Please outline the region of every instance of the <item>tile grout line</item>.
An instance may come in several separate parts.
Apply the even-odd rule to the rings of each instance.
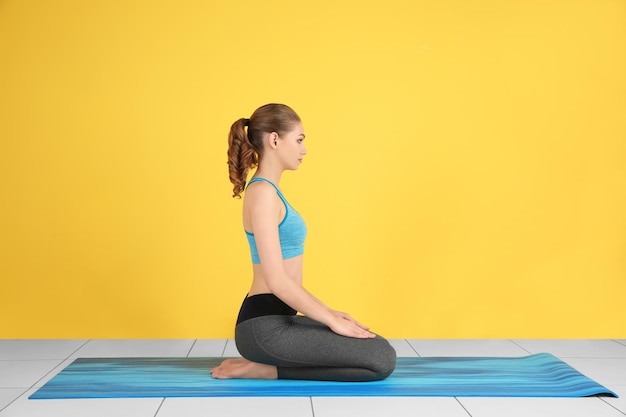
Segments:
[[[16,401],[28,392],[31,388],[26,388],[24,392],[23,392],[11,401],[4,407],[0,408],[0,413],[6,409]]]
[[[69,360],[72,355],[78,351],[93,339],[87,339],[84,343],[68,355],[65,359],[61,359],[59,364],[54,367],[40,378],[34,382],[31,386],[25,389],[22,393],[7,404],[4,407],[0,408],[0,413],[2,412],[22,397],[27,394],[30,390],[34,388],[36,384],[60,366],[66,361]],[[22,388],[24,387],[19,387]]]
[[[228,343],[228,339],[226,339],[225,342],[224,347],[221,354],[221,357],[225,357],[224,356]]]
[[[312,415],[312,417],[315,417],[315,414],[313,401],[313,397],[309,397],[311,409]]]
[[[61,360],[61,362],[46,373],[40,378],[38,379],[20,395],[8,404],[4,408],[0,409],[0,412],[2,412],[16,401],[25,395],[32,389],[36,386],[38,382],[45,378],[51,373],[55,370],[63,365],[63,364],[67,359],[63,360]]]
[[[462,403],[459,399],[458,397],[454,397],[454,398],[464,410],[468,415],[468,416],[472,417],[471,413],[467,410],[467,409]]]
[[[158,417],[157,416],[161,409],[163,405],[165,400],[167,399],[164,397],[159,405],[159,406],[156,411],[154,415],[154,417]]]
[[[529,354],[531,355],[534,354],[519,344],[517,343],[512,339],[507,339],[508,341],[512,343],[516,346],[523,350]]]
[[[195,339],[186,356],[188,358],[197,342],[198,339]]]
[[[11,401],[4,407],[2,408],[0,408],[0,413],[1,413],[7,408],[24,395],[27,391],[25,391],[25,392],[21,394]]]
[[[619,341],[614,339],[609,339],[612,341],[620,345],[621,346],[626,346],[626,344],[623,343]]]
[[[624,415],[626,415],[626,413],[617,408],[610,403],[606,401],[601,397],[597,397],[606,404],[613,408],[619,412]]]
[[[93,340],[91,339],[87,339],[84,343],[71,353],[70,354],[69,356],[65,358],[65,360],[69,360],[73,354],[74,355],[76,353],[86,345]]]
[[[410,343],[408,339],[403,339],[410,347],[416,354],[418,357],[422,357],[421,356],[417,351],[414,346]]]
[[[64,359],[56,366],[40,378],[33,384],[27,389],[29,390],[33,388],[34,388],[37,383],[45,378],[51,373],[58,368],[63,365],[63,363],[71,358],[71,356],[77,352],[83,347],[91,341],[93,339],[89,339]]]

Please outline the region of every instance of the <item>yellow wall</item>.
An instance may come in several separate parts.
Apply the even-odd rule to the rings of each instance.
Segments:
[[[268,102],[286,102],[302,115],[310,153],[298,172],[285,174],[281,187],[309,225],[304,279],[312,291],[336,308],[345,310],[388,337],[416,338],[533,337],[626,337],[626,4],[622,1],[452,1],[221,1],[46,1],[4,0],[0,2],[0,276],[0,338],[46,337],[201,338],[232,337],[234,319],[250,279],[249,255],[240,220],[241,201],[232,199],[226,164],[226,136],[230,123]]]

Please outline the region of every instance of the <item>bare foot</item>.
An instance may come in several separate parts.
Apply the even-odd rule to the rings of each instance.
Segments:
[[[252,362],[244,358],[237,358],[224,360],[219,366],[211,370],[212,377],[218,379],[231,379],[235,378],[242,379],[277,379],[277,370],[275,366],[268,365]]]

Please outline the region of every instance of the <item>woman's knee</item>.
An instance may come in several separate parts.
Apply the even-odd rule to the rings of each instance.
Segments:
[[[391,346],[387,340],[377,335],[378,342],[377,351],[375,355],[376,359],[372,371],[377,375],[378,379],[384,379],[391,375],[395,369],[396,365],[396,359],[397,357],[395,349]]]

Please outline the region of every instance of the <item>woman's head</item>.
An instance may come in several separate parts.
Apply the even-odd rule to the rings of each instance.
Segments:
[[[229,146],[228,155],[229,177],[234,186],[233,191],[233,197],[239,197],[245,186],[249,170],[257,166],[265,151],[268,135],[275,134],[279,136],[284,135],[293,130],[301,121],[293,109],[283,104],[268,104],[258,108],[249,119],[239,118],[231,127],[228,139]]]

